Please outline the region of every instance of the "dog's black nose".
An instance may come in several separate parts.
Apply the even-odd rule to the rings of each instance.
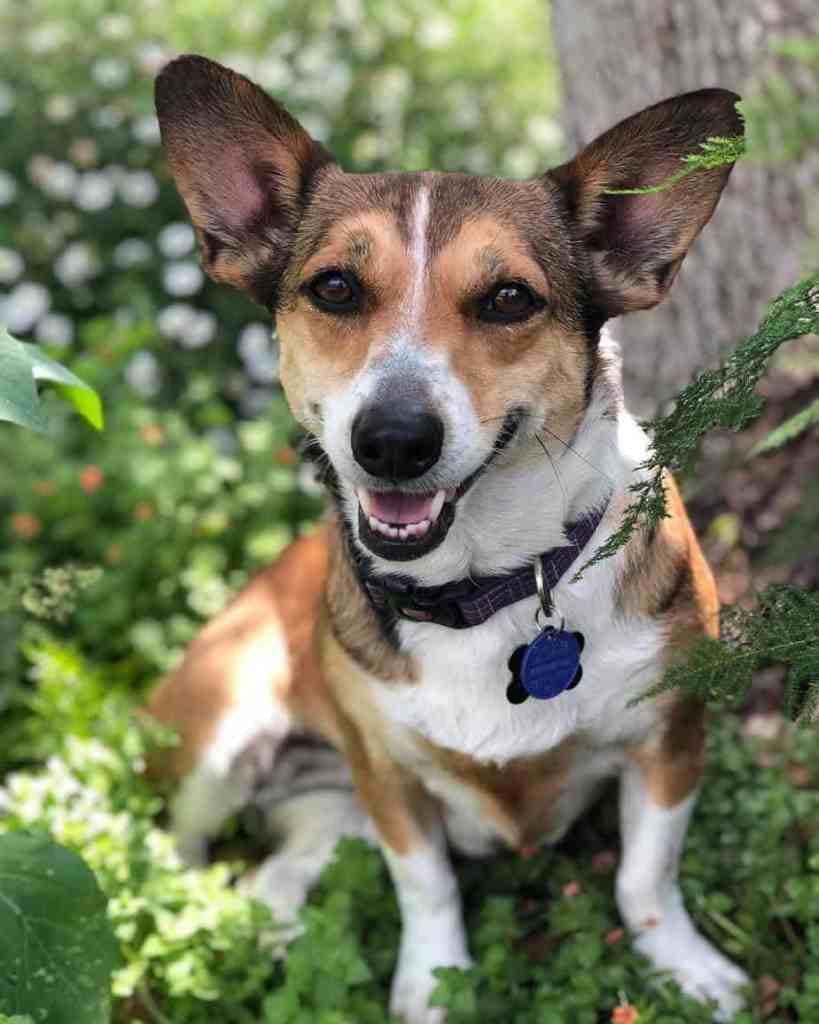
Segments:
[[[356,461],[371,475],[396,481],[413,479],[421,476],[438,461],[443,446],[444,428],[441,419],[418,403],[394,402],[370,405],[359,412],[353,422],[351,434],[352,449]]]

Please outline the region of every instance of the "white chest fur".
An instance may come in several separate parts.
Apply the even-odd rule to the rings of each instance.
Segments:
[[[560,583],[552,597],[567,629],[580,630],[585,638],[582,681],[575,689],[550,700],[530,699],[518,706],[507,702],[508,658],[517,646],[531,641],[538,631],[534,621],[537,598],[521,601],[501,611],[480,626],[460,631],[430,624],[402,623],[400,627],[402,647],[413,654],[420,669],[418,681],[407,685],[372,683],[375,699],[389,727],[400,760],[412,759],[413,733],[438,746],[457,751],[481,761],[502,765],[513,759],[546,753],[580,730],[601,746],[631,740],[644,733],[652,718],[650,701],[630,709],[627,703],[655,681],[661,669],[663,638],[657,625],[645,620],[622,621],[614,616],[611,593],[615,566],[602,564],[575,583]]]

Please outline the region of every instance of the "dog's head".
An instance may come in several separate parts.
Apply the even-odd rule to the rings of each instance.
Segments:
[[[272,311],[281,346],[281,380],[294,414],[319,443],[332,464],[355,539],[382,564],[424,559],[441,546],[457,521],[459,508],[495,459],[524,458],[525,444],[543,424],[563,439],[573,435],[590,400],[600,326],[610,317],[655,305],[667,292],[691,243],[713,212],[731,168],[723,167],[691,174],[667,192],[615,196],[610,190],[657,185],[680,168],[680,159],[710,136],[742,133],[733,93],[712,88],[660,102],[606,132],[570,162],[531,181],[511,181],[432,172],[358,175],[345,172],[283,108],[247,79],[202,57],[187,56],[169,63],[156,82],[157,111],[170,166],[197,232],[204,265],[212,279],[237,286]]]

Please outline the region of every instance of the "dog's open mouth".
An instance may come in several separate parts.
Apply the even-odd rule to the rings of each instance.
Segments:
[[[454,519],[454,502],[457,490],[439,490],[428,496],[397,491],[379,492],[358,489],[357,494],[359,502],[359,539],[374,554],[390,560],[408,560],[416,558],[434,549],[445,537]]]
[[[455,518],[457,502],[488,467],[493,460],[509,443],[515,435],[523,414],[521,410],[515,410],[507,416],[490,454],[484,462],[457,487],[444,490],[440,489],[430,494],[421,494],[399,491],[376,491],[360,488],[355,492],[359,502],[358,535],[360,542],[376,556],[395,561],[409,561],[420,557],[435,549],[445,538]]]

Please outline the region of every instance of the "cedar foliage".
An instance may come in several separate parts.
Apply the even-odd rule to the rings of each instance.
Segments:
[[[754,334],[740,342],[718,369],[701,372],[677,397],[671,413],[642,423],[652,438],[649,458],[639,467],[640,479],[630,487],[635,498],[625,512],[620,527],[578,572],[577,579],[587,568],[615,554],[638,529],[650,528],[667,515],[663,476],[666,469],[683,474],[692,467],[703,436],[714,427],[738,431],[758,417],[765,403],[754,390],[777,350],[787,341],[819,331],[819,271],[814,271],[776,298]],[[676,686],[707,701],[735,704],[748,694],[756,670],[776,662],[787,669],[783,708],[791,719],[813,720],[819,707],[819,595],[790,586],[774,586],[759,593],[754,611],[733,606],[723,610],[720,641],[704,637],[683,663],[673,666],[646,697]],[[682,167],[659,185],[639,190],[619,190],[617,194],[649,193],[673,188],[680,180],[695,172],[734,162],[747,151],[764,153],[757,127],[747,147],[742,138],[712,137],[701,146],[702,152],[683,157]],[[816,401],[776,429],[752,451],[753,455],[781,445],[818,423]],[[755,124],[765,124],[764,110],[753,110]]]

